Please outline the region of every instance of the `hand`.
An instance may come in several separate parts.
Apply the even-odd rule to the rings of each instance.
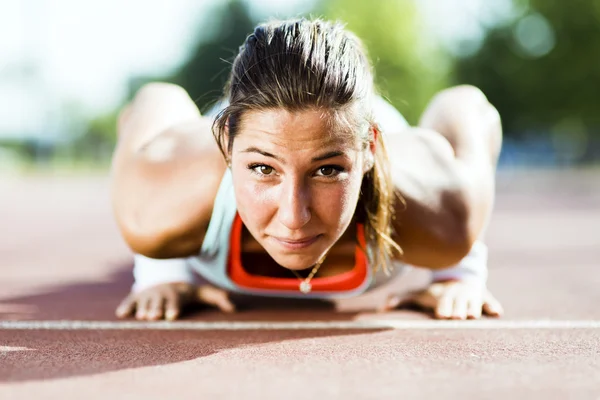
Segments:
[[[436,319],[477,319],[481,317],[482,313],[489,316],[497,317],[503,315],[503,309],[501,305],[490,292],[487,288],[483,287],[479,284],[467,281],[448,281],[433,283],[423,291],[413,293],[403,298],[396,296],[391,296],[387,301],[383,309],[385,311],[403,306],[413,305],[425,309],[433,311]]]
[[[174,320],[178,318],[184,306],[195,303],[201,303],[217,307],[223,312],[230,313],[235,311],[235,307],[229,299],[227,292],[221,289],[205,284],[198,286],[182,282],[157,285],[135,293],[131,293],[121,302],[116,311],[117,318],[125,318],[134,314],[136,319],[141,320],[157,320],[161,319]]]

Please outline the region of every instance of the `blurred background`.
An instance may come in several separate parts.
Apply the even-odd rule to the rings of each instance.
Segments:
[[[379,89],[414,125],[434,92],[451,85],[468,83],[480,86],[502,115],[506,135],[499,168],[560,168],[590,166],[600,161],[600,0],[264,0],[85,0],[0,0],[0,171],[107,171],[115,141],[116,114],[142,84],[158,80],[184,85],[203,112],[221,96],[231,60],[255,24],[267,19],[300,16],[315,16],[341,20],[365,42],[374,65]]]
[[[497,194],[486,242],[490,248],[490,289],[501,299],[510,318],[598,319],[600,239],[600,81],[600,0],[82,0],[0,0],[0,319],[113,319],[113,310],[132,285],[132,255],[117,226],[112,207],[109,168],[115,142],[117,113],[145,82],[164,81],[183,85],[204,112],[221,96],[231,63],[244,39],[258,22],[274,18],[309,16],[341,20],[364,41],[373,62],[379,91],[414,125],[433,94],[449,85],[472,84],[480,86],[503,117],[505,135],[496,182]],[[423,269],[419,279],[406,278],[402,285],[423,284],[428,278]]]

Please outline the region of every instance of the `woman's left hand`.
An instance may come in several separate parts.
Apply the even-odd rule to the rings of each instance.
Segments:
[[[466,281],[448,281],[433,283],[424,290],[409,295],[405,297],[391,296],[384,307],[384,312],[401,306],[414,305],[434,312],[435,318],[442,319],[477,319],[481,317],[482,313],[487,316],[498,317],[503,314],[503,309],[500,303],[490,292],[486,287],[478,283]]]

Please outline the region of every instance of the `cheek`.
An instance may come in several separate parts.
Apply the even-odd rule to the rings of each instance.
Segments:
[[[263,225],[268,222],[273,212],[273,206],[274,202],[272,197],[272,192],[266,190],[264,186],[258,185],[251,180],[242,180],[238,182],[234,178],[234,187],[238,212],[251,232],[255,231],[255,227]]]
[[[325,221],[330,226],[336,225],[341,227],[349,223],[353,216],[356,208],[360,191],[360,182],[353,181],[349,181],[344,184],[336,185],[321,191],[315,195],[315,207],[318,211],[321,220]]]

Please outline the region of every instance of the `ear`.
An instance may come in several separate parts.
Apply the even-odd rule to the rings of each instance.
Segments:
[[[377,141],[380,133],[379,128],[377,124],[373,124],[370,128],[371,132],[370,137],[371,135],[370,146],[370,150],[374,157],[376,151]]]
[[[369,141],[369,148],[365,153],[364,174],[372,169],[374,165],[375,155],[377,147],[377,140],[380,132],[378,126],[374,124],[370,126]]]
[[[224,126],[223,144],[223,148],[225,155],[225,160],[227,164],[228,168],[231,168],[231,149],[229,149],[229,119],[228,117]]]

